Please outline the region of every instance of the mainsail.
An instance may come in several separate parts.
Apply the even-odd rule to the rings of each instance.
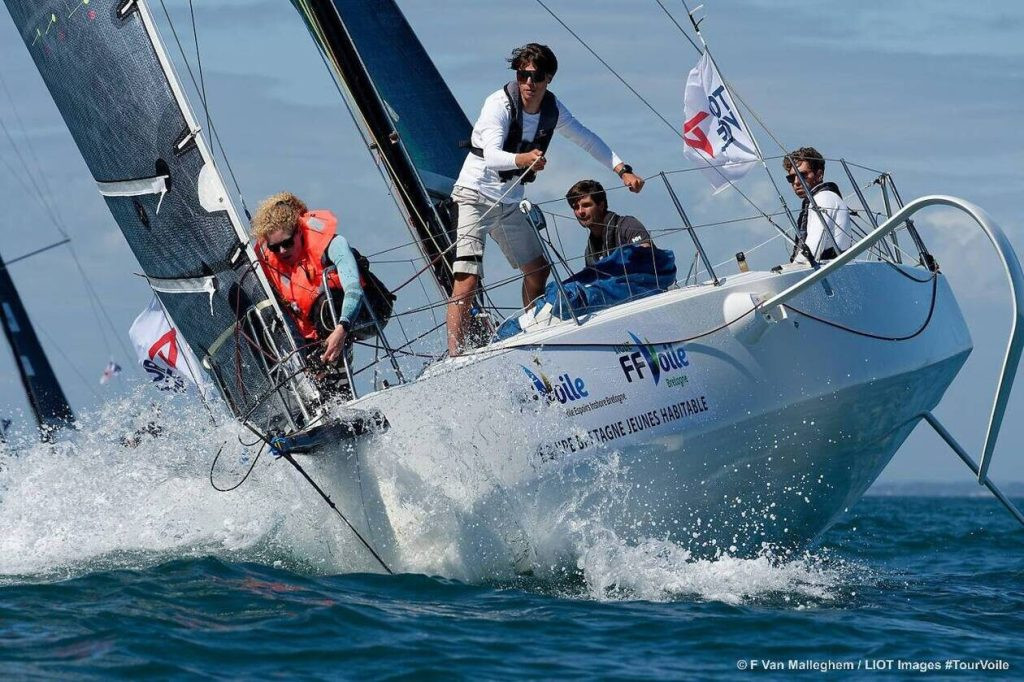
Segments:
[[[302,398],[316,394],[307,383],[289,379],[299,362],[281,363],[296,347],[250,246],[246,234],[161,43],[146,1],[134,0],[75,5],[63,1],[5,0],[9,11],[107,203],[163,307],[216,382],[233,413],[265,428],[298,426],[310,419]]]
[[[68,425],[74,421],[73,414],[57,378],[41,345],[4,261],[0,257],[0,321],[14,357],[18,372],[31,407],[43,435],[53,429]]]
[[[467,152],[458,145],[470,137],[471,125],[397,5],[391,0],[291,0],[307,22],[312,35],[347,92],[370,144],[375,148],[410,221],[412,232],[425,258],[434,264],[433,273],[442,289],[450,292],[454,234],[447,201]]]

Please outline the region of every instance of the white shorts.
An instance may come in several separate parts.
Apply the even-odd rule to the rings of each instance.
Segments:
[[[488,233],[495,239],[512,268],[520,269],[528,263],[542,257],[544,253],[537,231],[529,222],[516,204],[501,204],[488,211],[495,204],[474,190],[456,185],[451,196],[458,206],[458,222],[456,255],[453,269],[455,273],[464,273],[483,277],[483,265],[484,243]]]

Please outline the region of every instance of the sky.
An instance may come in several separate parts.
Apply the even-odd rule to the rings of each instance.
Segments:
[[[985,208],[1024,252],[1019,203],[1024,187],[1024,137],[1019,122],[1024,103],[1024,3],[1001,1],[804,2],[796,0],[705,0],[702,32],[725,77],[768,129],[753,127],[767,157],[810,143],[830,157],[892,172],[904,200],[927,194],[952,194]],[[10,266],[11,271],[74,408],[92,410],[142,377],[128,351],[127,328],[150,299],[147,287],[8,15],[0,10],[0,203],[3,207],[0,252],[8,260],[57,240],[62,228],[104,309],[95,309],[67,246]],[[248,206],[281,189],[293,190],[311,205],[336,211],[352,242],[367,254],[407,241],[402,222],[297,14],[285,0],[222,0],[196,4],[196,30],[210,112]],[[486,96],[509,79],[504,60],[513,47],[532,40],[550,45],[559,56],[559,71],[550,89],[642,175],[690,168],[676,134],[537,2],[400,0],[401,7],[471,121]],[[1009,298],[999,263],[979,231],[951,210],[933,209],[920,215],[916,223],[955,291],[974,338],[975,351],[935,412],[971,453],[979,451],[1009,328]],[[674,127],[681,119],[682,84],[699,55],[655,0],[544,0],[552,11]],[[882,476],[882,480],[968,481],[970,473],[925,427],[918,427]],[[612,188],[616,179],[571,144],[555,139],[548,167],[528,193],[535,202],[555,201],[580,177],[595,177]],[[696,172],[672,177],[695,224],[752,212],[733,194],[712,196]],[[640,217],[654,230],[678,224],[663,187],[655,178],[640,196],[611,192],[611,208]],[[995,480],[1020,480],[1024,396],[1013,396],[992,472]],[[715,264],[774,235],[764,226],[740,223],[700,230]],[[0,349],[0,413],[28,421],[10,353]],[[196,61],[187,1],[165,0],[189,60]],[[741,186],[759,205],[772,211],[779,202],[764,171],[751,173]],[[554,225],[568,253],[583,252],[583,232],[563,217]],[[786,259],[779,240],[749,253],[753,267],[769,267]],[[119,381],[100,387],[99,375],[110,356],[127,369]],[[496,248],[488,250],[487,269],[491,281],[510,273]],[[413,272],[411,263],[382,264],[384,281],[399,281]],[[680,0],[661,2],[692,38]],[[164,37],[182,72],[180,54],[158,4]],[[825,174],[848,188],[840,166],[832,162]],[[681,241],[670,244],[687,264],[693,249]],[[423,293],[411,292],[398,308],[415,306]],[[563,203],[543,204],[562,217],[569,214]],[[768,163],[782,186],[778,160]],[[514,300],[514,286],[499,296]]]

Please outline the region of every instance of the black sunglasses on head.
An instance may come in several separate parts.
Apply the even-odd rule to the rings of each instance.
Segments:
[[[516,76],[519,83],[526,83],[530,78],[536,83],[547,81],[547,75],[545,71],[534,69],[535,70],[516,69]]]
[[[295,232],[292,235],[285,239],[273,244],[268,242],[267,245],[268,250],[274,253],[278,253],[285,249],[291,248],[295,241]]]

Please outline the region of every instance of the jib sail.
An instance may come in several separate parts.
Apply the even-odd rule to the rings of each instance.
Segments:
[[[19,374],[29,402],[44,437],[49,430],[65,426],[73,422],[73,414],[57,378],[41,345],[8,270],[0,257],[0,323],[12,351]]]
[[[306,21],[315,40],[348,93],[365,130],[397,192],[424,257],[435,263],[433,272],[443,290],[450,291],[452,253],[449,249],[455,237],[446,203],[467,152],[458,145],[470,137],[470,123],[398,7],[392,0],[291,0]]]
[[[267,428],[296,426],[308,420],[296,391],[310,391],[307,385],[286,380],[293,373],[280,362],[295,346],[252,250],[247,245],[248,239],[158,36],[148,5],[144,0],[73,4],[61,1],[5,0],[13,19],[111,211],[166,312],[198,356],[235,414]]]

